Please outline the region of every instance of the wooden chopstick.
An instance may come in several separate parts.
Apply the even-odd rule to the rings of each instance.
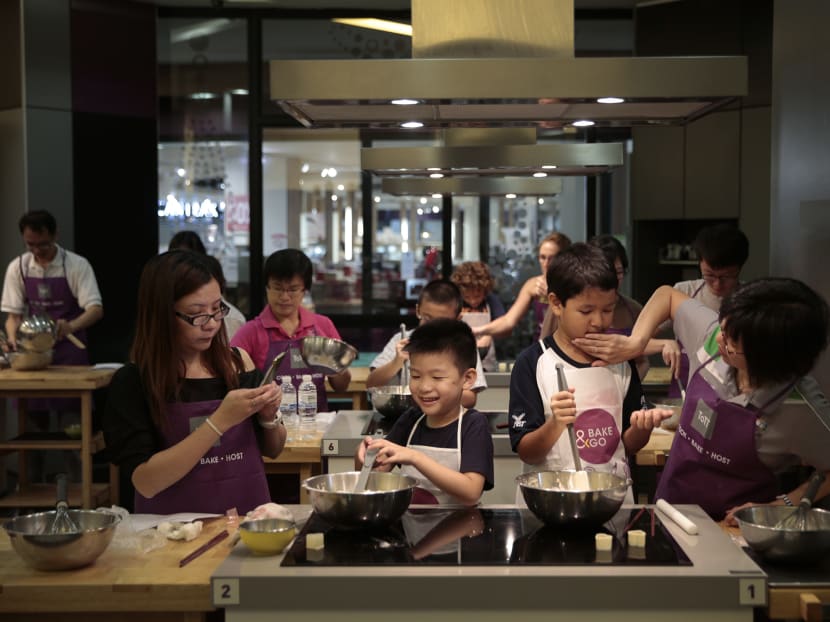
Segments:
[[[644,512],[646,508],[642,507],[637,513],[634,517],[622,531],[623,534],[629,531],[631,527],[635,525]]]
[[[210,540],[199,547],[180,561],[178,567],[182,567],[200,556],[229,536],[229,532],[227,530],[223,530]]]

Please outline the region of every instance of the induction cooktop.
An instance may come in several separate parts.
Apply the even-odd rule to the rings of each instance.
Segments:
[[[316,514],[312,514],[280,563],[284,566],[447,565],[451,566],[534,565],[584,565],[589,564],[667,566],[691,565],[691,561],[657,517],[647,509],[624,509],[600,528],[576,530],[546,526],[527,510],[511,509],[484,509],[411,508],[396,523],[382,530],[364,531],[341,531],[332,527]],[[646,531],[645,547],[628,547],[626,532],[632,529]],[[324,532],[325,547],[321,550],[306,550],[306,534]],[[597,551],[595,543],[595,533],[607,533],[613,535],[611,551]]]

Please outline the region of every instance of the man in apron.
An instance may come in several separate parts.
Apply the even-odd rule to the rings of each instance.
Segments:
[[[748,258],[749,250],[749,242],[745,234],[732,224],[719,224],[701,229],[695,240],[694,246],[699,262],[701,278],[674,283],[674,288],[692,298],[700,300],[705,306],[717,312],[724,298],[737,288],[739,283],[740,271]],[[679,375],[670,384],[669,397],[681,397],[680,382],[684,387],[689,381],[689,360],[687,351],[681,350]],[[667,328],[670,323],[666,323],[661,329]]]
[[[48,212],[39,210],[26,213],[19,221],[19,229],[28,251],[11,261],[6,271],[0,309],[7,314],[5,328],[10,347],[17,348],[17,330],[26,315],[48,315],[55,323],[56,340],[52,365],[89,365],[88,351],[73,344],[64,337],[71,333],[86,345],[87,341],[86,329],[103,318],[102,299],[92,267],[86,259],[56,244],[57,228],[55,218]],[[76,422],[80,408],[79,399],[54,399],[50,400],[29,400],[28,407],[32,413],[51,411],[58,413],[58,423],[54,424],[61,429],[70,423]],[[48,429],[48,414],[34,417],[32,422],[40,429]]]

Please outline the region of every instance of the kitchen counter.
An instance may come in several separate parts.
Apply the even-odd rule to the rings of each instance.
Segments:
[[[227,622],[249,622],[271,620],[277,611],[281,620],[321,620],[333,616],[342,621],[393,619],[397,621],[423,620],[425,615],[444,620],[452,616],[493,621],[507,616],[524,620],[550,620],[553,613],[582,621],[616,619],[642,622],[671,619],[719,621],[753,619],[753,606],[766,606],[766,577],[759,567],[732,542],[727,534],[697,506],[677,506],[700,526],[700,536],[689,536],[669,521],[664,524],[694,565],[687,566],[605,565],[592,563],[581,565],[550,565],[518,564],[485,566],[443,565],[280,566],[281,557],[256,558],[238,545],[212,575],[214,605],[225,606]]]
[[[46,572],[31,569],[15,554],[5,530],[0,531],[0,618],[24,621],[29,620],[41,622],[56,620],[63,622],[105,620],[123,622],[151,620],[155,622],[197,622],[205,619],[205,614],[213,609],[210,593],[210,577],[230,551],[227,539],[184,567],[179,569],[178,562],[222,530],[225,524],[224,518],[205,522],[201,534],[191,542],[170,541],[161,548],[143,554],[133,549],[119,546],[116,539],[92,565],[75,570]]]
[[[442,610],[487,621],[521,613],[523,619],[550,619],[552,609],[587,622],[598,609],[598,619],[666,620],[676,612],[678,619],[750,620],[749,608],[738,605],[741,581],[763,581],[756,565],[728,538],[738,530],[717,527],[694,506],[678,506],[701,526],[701,536],[688,536],[670,523],[666,526],[695,565],[691,567],[598,569],[594,567],[408,567],[399,569],[380,567],[281,568],[280,557],[254,557],[241,542],[231,549],[225,541],[181,569],[177,562],[225,527],[223,519],[207,522],[201,535],[192,542],[171,542],[144,555],[112,544],[91,566],[71,571],[45,572],[30,569],[13,551],[5,531],[0,530],[0,619],[46,622],[109,621],[199,622],[215,607],[226,607],[226,621],[269,620],[320,620],[327,614],[346,620],[357,618],[363,622],[394,616],[396,620],[416,619]],[[768,579],[768,613],[772,619],[798,619],[801,599],[830,602],[830,575],[812,582],[795,568],[790,579]],[[310,513],[310,506],[287,506],[301,524]],[[414,588],[423,598],[412,598]],[[411,613],[400,614],[401,606]]]

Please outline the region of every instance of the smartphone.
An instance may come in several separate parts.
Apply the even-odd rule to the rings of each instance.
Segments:
[[[277,369],[279,365],[285,356],[285,351],[275,356],[264,377],[260,385],[263,386],[274,381],[277,373]]]

